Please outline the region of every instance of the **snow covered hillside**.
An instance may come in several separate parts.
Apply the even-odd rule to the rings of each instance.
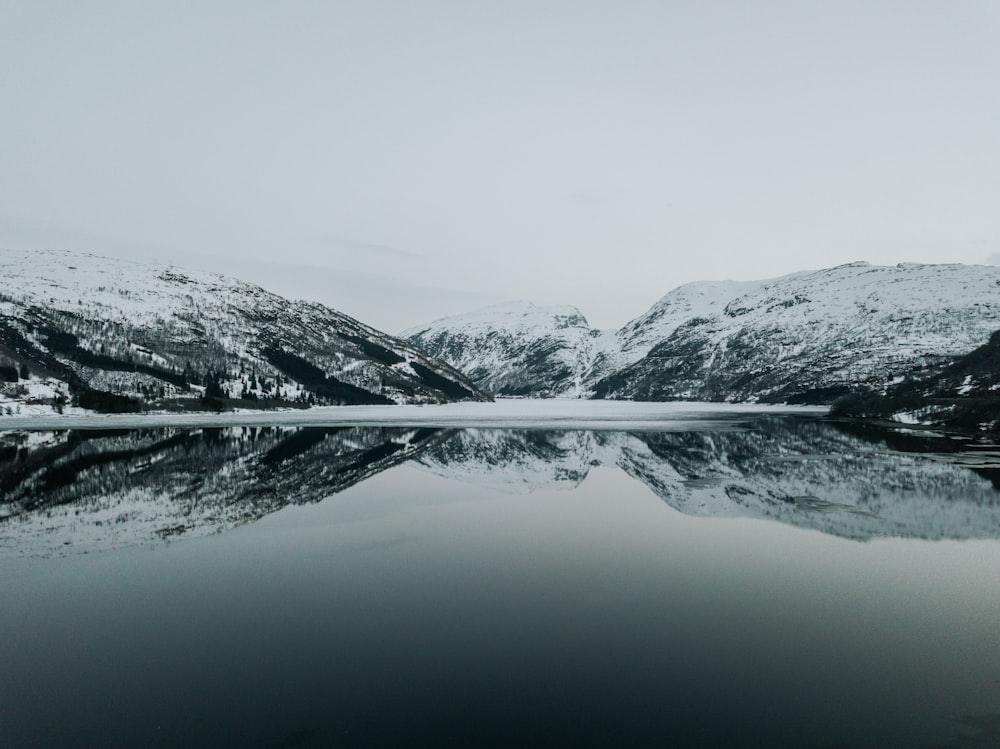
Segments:
[[[465,371],[485,391],[504,394],[563,395],[617,399],[828,403],[858,386],[880,388],[923,368],[940,365],[985,343],[1000,326],[1000,267],[986,266],[901,264],[893,267],[856,263],[756,282],[700,282],[679,287],[662,298],[647,312],[616,331],[594,331],[577,312],[571,319],[554,313],[517,316],[497,307],[443,320],[404,333],[419,347]],[[563,329],[559,321],[568,319],[575,322]],[[502,390],[497,383],[517,383]]]
[[[995,436],[1000,430],[1000,330],[985,344],[936,371],[920,377],[908,378],[882,392],[860,391],[836,402],[833,415],[863,418],[887,419],[905,424],[991,433]]]
[[[880,387],[924,367],[940,364],[983,344],[1000,325],[1000,267],[905,264],[889,268],[855,263],[821,271],[799,273],[765,282],[733,298],[718,312],[686,322],[653,348],[642,360],[594,384],[597,397],[651,400],[689,399],[779,402],[828,402],[858,386]]]
[[[531,395],[537,397],[578,396],[582,393],[583,380],[595,357],[599,355],[608,337],[592,329],[578,309],[568,306],[540,307],[525,301],[494,306],[470,313],[442,319],[427,325],[410,329],[400,334],[429,355],[447,362],[464,373],[483,390],[495,395]]]
[[[0,250],[0,415],[81,408],[102,411],[276,406],[358,403],[435,403],[486,398],[464,376],[407,344],[320,304],[284,299],[256,286],[216,274],[184,272],[172,267],[142,264],[75,253]]]
[[[607,342],[591,364],[584,378],[586,383],[591,384],[624,368],[643,358],[657,344],[666,339],[682,325],[692,320],[707,318],[720,312],[730,300],[759,286],[761,282],[716,281],[687,283],[670,291],[641,316],[631,321],[618,330],[605,332],[603,336]]]

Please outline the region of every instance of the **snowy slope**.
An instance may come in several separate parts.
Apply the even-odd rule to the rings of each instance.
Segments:
[[[525,301],[493,306],[466,314],[441,319],[429,324],[404,331],[401,335],[429,355],[447,362],[464,373],[483,390],[495,395],[532,395],[540,397],[575,396],[580,394],[584,375],[591,365],[600,336],[576,308],[568,306],[539,307]]]
[[[240,399],[243,405],[276,405],[298,403],[434,403],[483,397],[467,379],[446,365],[429,359],[414,347],[319,304],[286,300],[261,288],[228,277],[74,253],[0,250],[0,375],[7,371],[0,410],[48,405],[62,407],[63,403],[32,403],[30,390],[44,380],[81,406],[103,410],[129,410],[150,405],[159,408],[190,408],[206,394],[218,404]],[[25,367],[30,379],[19,376]],[[8,376],[12,366],[19,377]]]
[[[909,378],[890,387],[884,392],[860,391],[842,399],[835,404],[834,413],[839,416],[886,419],[906,424],[1000,434],[1000,331],[993,334],[988,342],[938,370],[920,377]]]
[[[641,316],[631,321],[617,331],[604,333],[602,346],[588,370],[584,379],[587,384],[591,384],[632,364],[646,356],[655,345],[669,337],[682,325],[696,319],[707,319],[717,314],[734,298],[767,282],[708,281],[685,284],[669,292]]]
[[[730,300],[719,312],[687,321],[649,351],[643,359],[595,384],[597,397],[651,400],[689,399],[827,402],[857,386],[880,387],[915,370],[949,360],[984,343],[1000,325],[1000,267],[904,264],[890,268],[855,263],[825,270],[795,274],[760,284]]]
[[[688,321],[717,313],[739,293],[759,286],[762,282],[717,281],[686,284],[668,293],[643,315],[617,330],[600,330],[591,328],[579,310],[571,306],[537,306],[529,302],[519,302],[488,307],[468,313],[445,318],[406,330],[400,334],[426,353],[447,362],[470,377],[479,387],[492,394],[543,397],[588,397],[596,382],[640,360],[656,345]]]
[[[442,320],[404,333],[417,346],[463,371],[483,389],[496,394],[593,397],[613,399],[829,403],[855,386],[881,387],[921,369],[948,361],[983,344],[1000,325],[1000,267],[986,266],[902,264],[890,268],[856,263],[755,282],[702,282],[683,285],[664,296],[649,311],[615,331],[593,331],[575,308],[537,308],[527,304],[494,308]]]

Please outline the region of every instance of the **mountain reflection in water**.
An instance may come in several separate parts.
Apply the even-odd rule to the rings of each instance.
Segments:
[[[289,504],[315,503],[405,461],[448,479],[482,485],[512,494],[579,486],[593,466],[615,466],[642,483],[674,509],[693,516],[764,518],[858,540],[880,537],[949,539],[1000,538],[1000,495],[992,453],[942,453],[953,441],[847,427],[819,419],[783,416],[751,418],[744,429],[721,428],[695,431],[642,433],[521,430],[453,430],[373,427],[311,428],[251,427],[186,430],[0,432],[0,547],[8,552],[46,556],[216,533],[258,519]]]
[[[207,535],[253,521],[288,505],[319,501],[411,458],[447,435],[432,429],[349,428],[309,429],[236,427],[216,429],[174,430],[33,432],[3,433],[0,457],[0,546],[39,555],[125,546],[161,539]]]
[[[299,429],[283,428],[5,433],[0,445],[0,746],[11,747],[531,747],[571,746],[759,749],[848,746],[858,749],[996,746],[1000,691],[996,622],[1000,620],[1000,503],[990,449],[965,441],[855,429],[820,418],[752,417],[653,433],[375,428]]]

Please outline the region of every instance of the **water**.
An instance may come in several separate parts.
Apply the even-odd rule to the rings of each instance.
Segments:
[[[996,747],[1000,741],[1000,499],[996,450],[956,440],[851,428],[812,417],[750,417],[655,433],[377,428],[298,429],[273,427],[2,434],[0,445],[0,746],[351,747],[355,746]]]

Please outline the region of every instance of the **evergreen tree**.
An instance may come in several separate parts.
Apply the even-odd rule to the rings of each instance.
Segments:
[[[223,398],[227,396],[222,387],[221,380],[221,373],[211,370],[210,369],[206,375],[204,383],[205,387],[205,398]]]

